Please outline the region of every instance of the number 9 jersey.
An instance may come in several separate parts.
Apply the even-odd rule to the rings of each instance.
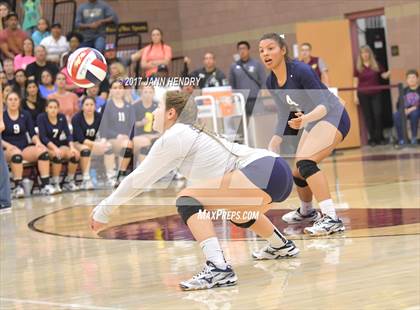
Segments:
[[[7,142],[17,147],[22,150],[28,146],[32,138],[35,134],[34,125],[30,113],[24,110],[20,111],[17,119],[15,120],[11,119],[6,109],[3,113],[3,118],[5,126],[5,130],[1,134],[3,139]]]

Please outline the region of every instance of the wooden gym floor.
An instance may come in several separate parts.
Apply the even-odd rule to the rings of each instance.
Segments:
[[[344,234],[315,239],[302,235],[302,227],[298,225],[286,225],[280,221],[281,215],[298,204],[295,192],[285,203],[277,204],[269,214],[274,223],[294,239],[301,250],[299,258],[273,261],[254,262],[250,255],[252,250],[263,246],[264,242],[251,233],[221,221],[215,223],[226,256],[238,274],[239,282],[235,287],[193,292],[183,292],[178,289],[178,282],[189,277],[203,267],[203,257],[200,249],[176,214],[173,190],[146,193],[131,204],[120,208],[113,217],[110,227],[97,236],[89,231],[87,221],[92,206],[109,192],[103,191],[69,193],[51,197],[36,197],[15,201],[12,211],[0,213],[0,309],[253,309],[420,309],[420,149],[409,148],[397,151],[388,146],[340,152],[322,165],[328,176],[333,195],[348,230]]]

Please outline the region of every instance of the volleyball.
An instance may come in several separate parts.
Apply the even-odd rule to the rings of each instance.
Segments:
[[[67,66],[67,70],[70,77],[74,84],[80,87],[85,88],[89,88],[100,83],[105,79],[107,72],[107,66],[105,58],[98,50],[91,48],[79,48],[71,54],[68,60]]]

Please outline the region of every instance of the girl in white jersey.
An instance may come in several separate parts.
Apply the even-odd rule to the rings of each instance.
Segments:
[[[153,129],[164,134],[154,144],[145,160],[128,176],[110,196],[102,201],[92,212],[90,225],[94,232],[104,228],[112,211],[117,207],[125,203],[174,169],[178,169],[190,182],[189,186],[180,192],[176,201],[178,212],[202,248],[206,259],[206,264],[203,270],[189,280],[180,283],[180,287],[185,290],[206,289],[214,287],[236,285],[237,278],[231,267],[227,264],[213,227],[212,221],[207,217],[203,219],[198,216],[202,210],[213,211],[219,209],[234,211],[238,214],[231,222],[239,227],[248,228],[268,241],[268,245],[251,255],[256,259],[274,259],[296,256],[299,252],[294,243],[284,237],[264,214],[271,208],[271,202],[279,202],[285,200],[290,194],[293,183],[291,171],[286,162],[276,154],[266,150],[250,148],[218,137],[195,124],[197,109],[192,99],[188,101],[189,95],[178,91],[168,91],[164,100],[154,112]],[[257,219],[250,220],[244,217],[250,211],[260,211]]]

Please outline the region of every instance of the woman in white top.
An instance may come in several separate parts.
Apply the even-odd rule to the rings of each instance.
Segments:
[[[230,221],[239,227],[248,228],[269,242],[262,250],[253,253],[254,259],[273,259],[296,256],[299,252],[294,243],[284,237],[264,214],[271,208],[271,202],[281,202],[289,196],[293,184],[292,173],[286,162],[276,154],[267,150],[251,148],[222,139],[207,131],[201,126],[195,124],[197,109],[193,101],[189,100],[189,95],[178,91],[167,91],[165,99],[154,112],[153,129],[164,134],[154,144],[146,158],[119,186],[110,196],[102,201],[92,212],[90,225],[94,232],[104,228],[112,211],[117,207],[125,203],[171,171],[176,169],[190,181],[190,185],[179,193],[176,202],[178,212],[202,248],[206,258],[206,264],[203,270],[189,280],[180,283],[180,287],[184,290],[206,289],[214,287],[236,285],[237,278],[231,267],[227,264],[215,233],[211,219],[207,217],[201,217],[203,211],[213,211],[223,209],[236,213]],[[257,219],[249,220],[246,216],[249,211],[259,212]]]

